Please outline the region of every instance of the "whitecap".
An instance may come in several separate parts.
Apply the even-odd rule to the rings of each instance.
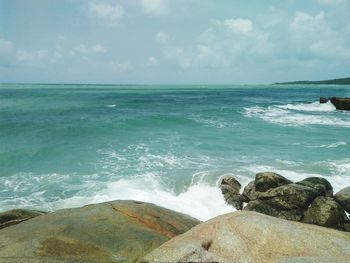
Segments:
[[[116,107],[116,104],[112,104],[108,105],[104,105],[107,107],[112,108]]]
[[[309,145],[305,147],[312,148],[338,148],[336,147],[347,145],[347,143],[342,141],[341,142],[337,142],[329,144],[324,144],[316,146],[311,146]]]
[[[67,199],[61,200],[51,205],[56,208],[77,207],[87,204],[104,202],[114,200],[135,200],[152,203],[176,211],[187,214],[200,220],[207,220],[216,216],[230,212],[235,211],[233,207],[226,204],[219,188],[205,183],[200,183],[189,186],[186,190],[179,194],[174,193],[160,184],[156,177],[143,176],[139,177],[126,179],[126,178],[113,182],[108,183],[104,189],[92,195],[86,196],[77,196]]]
[[[294,104],[280,105],[276,106],[283,109],[300,111],[321,112],[328,112],[335,111],[336,109],[334,105],[329,101],[326,103],[322,103],[318,102],[308,103]]]
[[[314,110],[306,111],[300,110],[298,111],[289,109],[293,107],[289,106],[273,105],[266,108],[257,106],[252,107],[248,107],[244,109],[243,115],[249,118],[258,118],[270,123],[276,124],[284,126],[297,126],[318,125],[322,125],[343,127],[350,128],[350,122],[349,115],[340,114],[336,115],[332,112],[326,109],[324,114],[311,113]],[[300,108],[300,106],[296,106],[296,108]]]

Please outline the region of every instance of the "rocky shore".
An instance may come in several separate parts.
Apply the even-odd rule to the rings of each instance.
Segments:
[[[350,187],[344,189],[334,195],[332,185],[323,178],[309,178],[295,183],[275,173],[268,172],[257,174],[254,180],[242,189],[240,183],[233,177],[223,177],[220,186],[226,201],[240,211],[222,215],[205,222],[201,222],[189,216],[151,204],[137,201],[114,201],[86,206],[79,208],[65,209],[50,213],[18,209],[0,213],[0,262],[8,263],[21,262],[31,263],[42,262],[102,262],[253,262],[265,263],[276,262],[336,262],[341,263],[350,262],[350,245],[349,220],[346,213],[350,208]]]
[[[246,185],[240,194],[241,185],[234,177],[230,176],[223,177],[220,184],[221,190],[227,203],[239,210],[254,211],[275,217],[283,219],[302,222],[336,229],[344,231],[350,231],[350,221],[346,213],[350,213],[350,187],[345,188],[334,195],[333,194],[333,188],[329,182],[325,179],[320,177],[311,177],[295,183],[280,175],[272,172],[257,173],[255,179]]]

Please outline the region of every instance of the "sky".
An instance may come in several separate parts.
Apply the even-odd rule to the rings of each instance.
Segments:
[[[350,0],[158,0],[0,0],[0,83],[78,83],[151,84],[267,84],[281,81],[304,80],[319,80],[346,77],[350,77]]]

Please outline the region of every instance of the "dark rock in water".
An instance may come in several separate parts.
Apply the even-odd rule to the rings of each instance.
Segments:
[[[334,228],[340,230],[344,230],[344,224],[347,218],[346,214],[342,208],[333,198],[320,196],[315,199],[310,206],[306,211],[302,220],[302,222],[307,223],[314,224],[326,227]]]
[[[250,202],[245,206],[243,210],[249,211],[253,211],[261,213],[275,217],[288,220],[296,221],[300,221],[303,215],[303,211],[299,209],[285,210],[275,207],[273,201],[271,204],[268,200],[264,201],[260,200],[256,200]]]
[[[344,208],[346,212],[350,213],[350,187],[347,187],[341,190],[337,193],[336,193],[334,197],[337,202]]]
[[[322,105],[322,103],[326,103],[330,100],[328,98],[320,97],[320,100],[319,100]]]
[[[256,174],[255,181],[255,187],[256,191],[260,192],[264,192],[272,188],[275,188],[284,185],[292,183],[293,182],[280,175],[272,172],[263,172],[265,173],[260,173]]]
[[[240,195],[241,184],[232,176],[224,176],[221,181],[220,186],[220,188],[222,192],[227,203],[233,206],[238,210],[241,210],[243,206],[243,203],[245,199],[244,197]]]
[[[286,185],[271,189],[263,194],[260,200],[268,200],[270,204],[279,209],[284,210],[304,209],[308,207],[317,195],[314,189],[309,187],[297,184],[290,184]]]
[[[0,229],[13,225],[17,224],[35,217],[45,214],[45,212],[31,210],[23,209],[13,209],[15,210],[11,210],[0,213]]]
[[[337,110],[345,110],[349,111],[350,109],[350,98],[344,98],[332,97],[330,100],[332,104],[336,107]]]
[[[316,190],[318,196],[332,196],[333,194],[333,188],[329,182],[324,178],[320,177],[310,177],[296,183],[304,186],[310,187]]]
[[[220,186],[221,190],[224,195],[227,193],[238,195],[240,194],[241,184],[232,176],[223,176],[221,181]]]
[[[243,204],[246,200],[245,197],[244,197],[240,195],[224,195],[225,199],[227,204],[231,205],[237,209],[237,210],[241,210],[243,208]]]
[[[113,201],[104,203],[85,206],[80,208],[65,209],[37,217],[22,223],[9,227],[0,230],[0,262],[16,263],[21,262],[29,263],[44,262],[73,262],[78,263],[93,262],[97,263],[112,262],[136,262],[148,253],[169,239],[185,232],[200,222],[189,216],[147,203],[132,201]]]
[[[256,189],[255,185],[255,181],[250,181],[245,187],[243,191],[242,195],[245,199],[245,202],[256,200],[263,194],[261,192],[257,192]]]

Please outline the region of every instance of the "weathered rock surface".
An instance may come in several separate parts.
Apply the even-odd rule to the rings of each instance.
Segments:
[[[187,232],[172,239],[162,245],[143,258],[143,262],[191,262],[264,263],[294,263],[298,262],[309,263],[346,263],[350,262],[350,233],[325,228],[314,225],[288,221],[253,212],[239,211],[214,218],[195,227]]]
[[[310,177],[296,183],[304,186],[310,187],[316,190],[318,196],[333,196],[333,188],[329,182],[324,178],[320,177]]]
[[[335,106],[337,110],[348,110],[346,111],[350,110],[350,98],[343,98],[335,97],[331,97],[330,102],[331,100],[331,103]]]
[[[257,192],[255,186],[255,181],[252,181],[248,183],[244,188],[242,195],[243,196],[247,199],[248,202],[251,201],[258,199],[261,193]]]
[[[283,219],[295,221],[300,221],[303,216],[303,211],[299,209],[284,210],[275,206],[275,204],[268,201],[255,200],[250,202],[245,206],[243,210],[250,211],[254,211],[268,215]]]
[[[231,176],[223,176],[220,185],[220,187],[223,194],[229,193],[231,194],[235,194],[239,195],[240,193],[241,185],[235,177]]]
[[[278,174],[271,172],[264,172],[262,173],[257,173],[255,179],[255,185],[256,191],[260,192],[264,192],[270,189],[278,187],[284,185],[292,183],[293,182],[284,177]]]
[[[73,262],[77,263],[84,262],[135,262],[149,252],[171,238],[188,230],[200,222],[188,216],[151,204],[132,201],[114,201],[100,204],[90,205],[80,208],[66,209],[40,216],[19,224],[5,228],[0,230],[0,262],[8,263],[56,262]]]
[[[256,174],[255,180],[247,184],[244,188],[242,195],[237,195],[237,190],[230,197],[231,189],[227,188],[225,195],[226,202],[232,205],[239,210],[254,211],[279,218],[288,220],[297,221],[333,228],[345,231],[350,231],[350,224],[349,219],[345,213],[344,208],[349,212],[350,210],[350,186],[337,193],[333,199],[333,187],[325,178],[319,177],[310,177],[295,183],[280,175],[272,172],[265,172]],[[226,181],[231,181],[227,177]],[[239,184],[235,180],[235,184]],[[314,203],[315,198],[317,199]]]
[[[321,104],[326,103],[330,100],[328,99],[330,98],[320,97],[319,101]]]
[[[224,197],[226,202],[231,205],[235,207],[238,210],[242,209],[244,200],[246,200],[240,194],[241,185],[238,181],[237,179],[232,176],[224,176],[221,181],[220,184],[220,188]]]
[[[336,193],[334,197],[336,201],[340,203],[345,210],[349,213],[350,213],[350,187],[347,187],[341,190],[337,193]]]
[[[11,210],[0,213],[0,229],[13,225],[17,224],[35,217],[45,214],[45,212],[31,210],[23,209],[13,209],[15,210]]]
[[[321,196],[317,197],[306,211],[302,220],[302,222],[319,225],[321,226],[344,230],[344,225],[347,218],[345,213],[341,206],[334,199],[330,197],[325,197]]]
[[[276,188],[271,189],[263,194],[260,200],[268,200],[268,202],[278,208],[286,210],[299,209],[303,209],[309,206],[313,200],[316,196],[315,191],[311,188],[306,186],[295,184],[284,185]]]

